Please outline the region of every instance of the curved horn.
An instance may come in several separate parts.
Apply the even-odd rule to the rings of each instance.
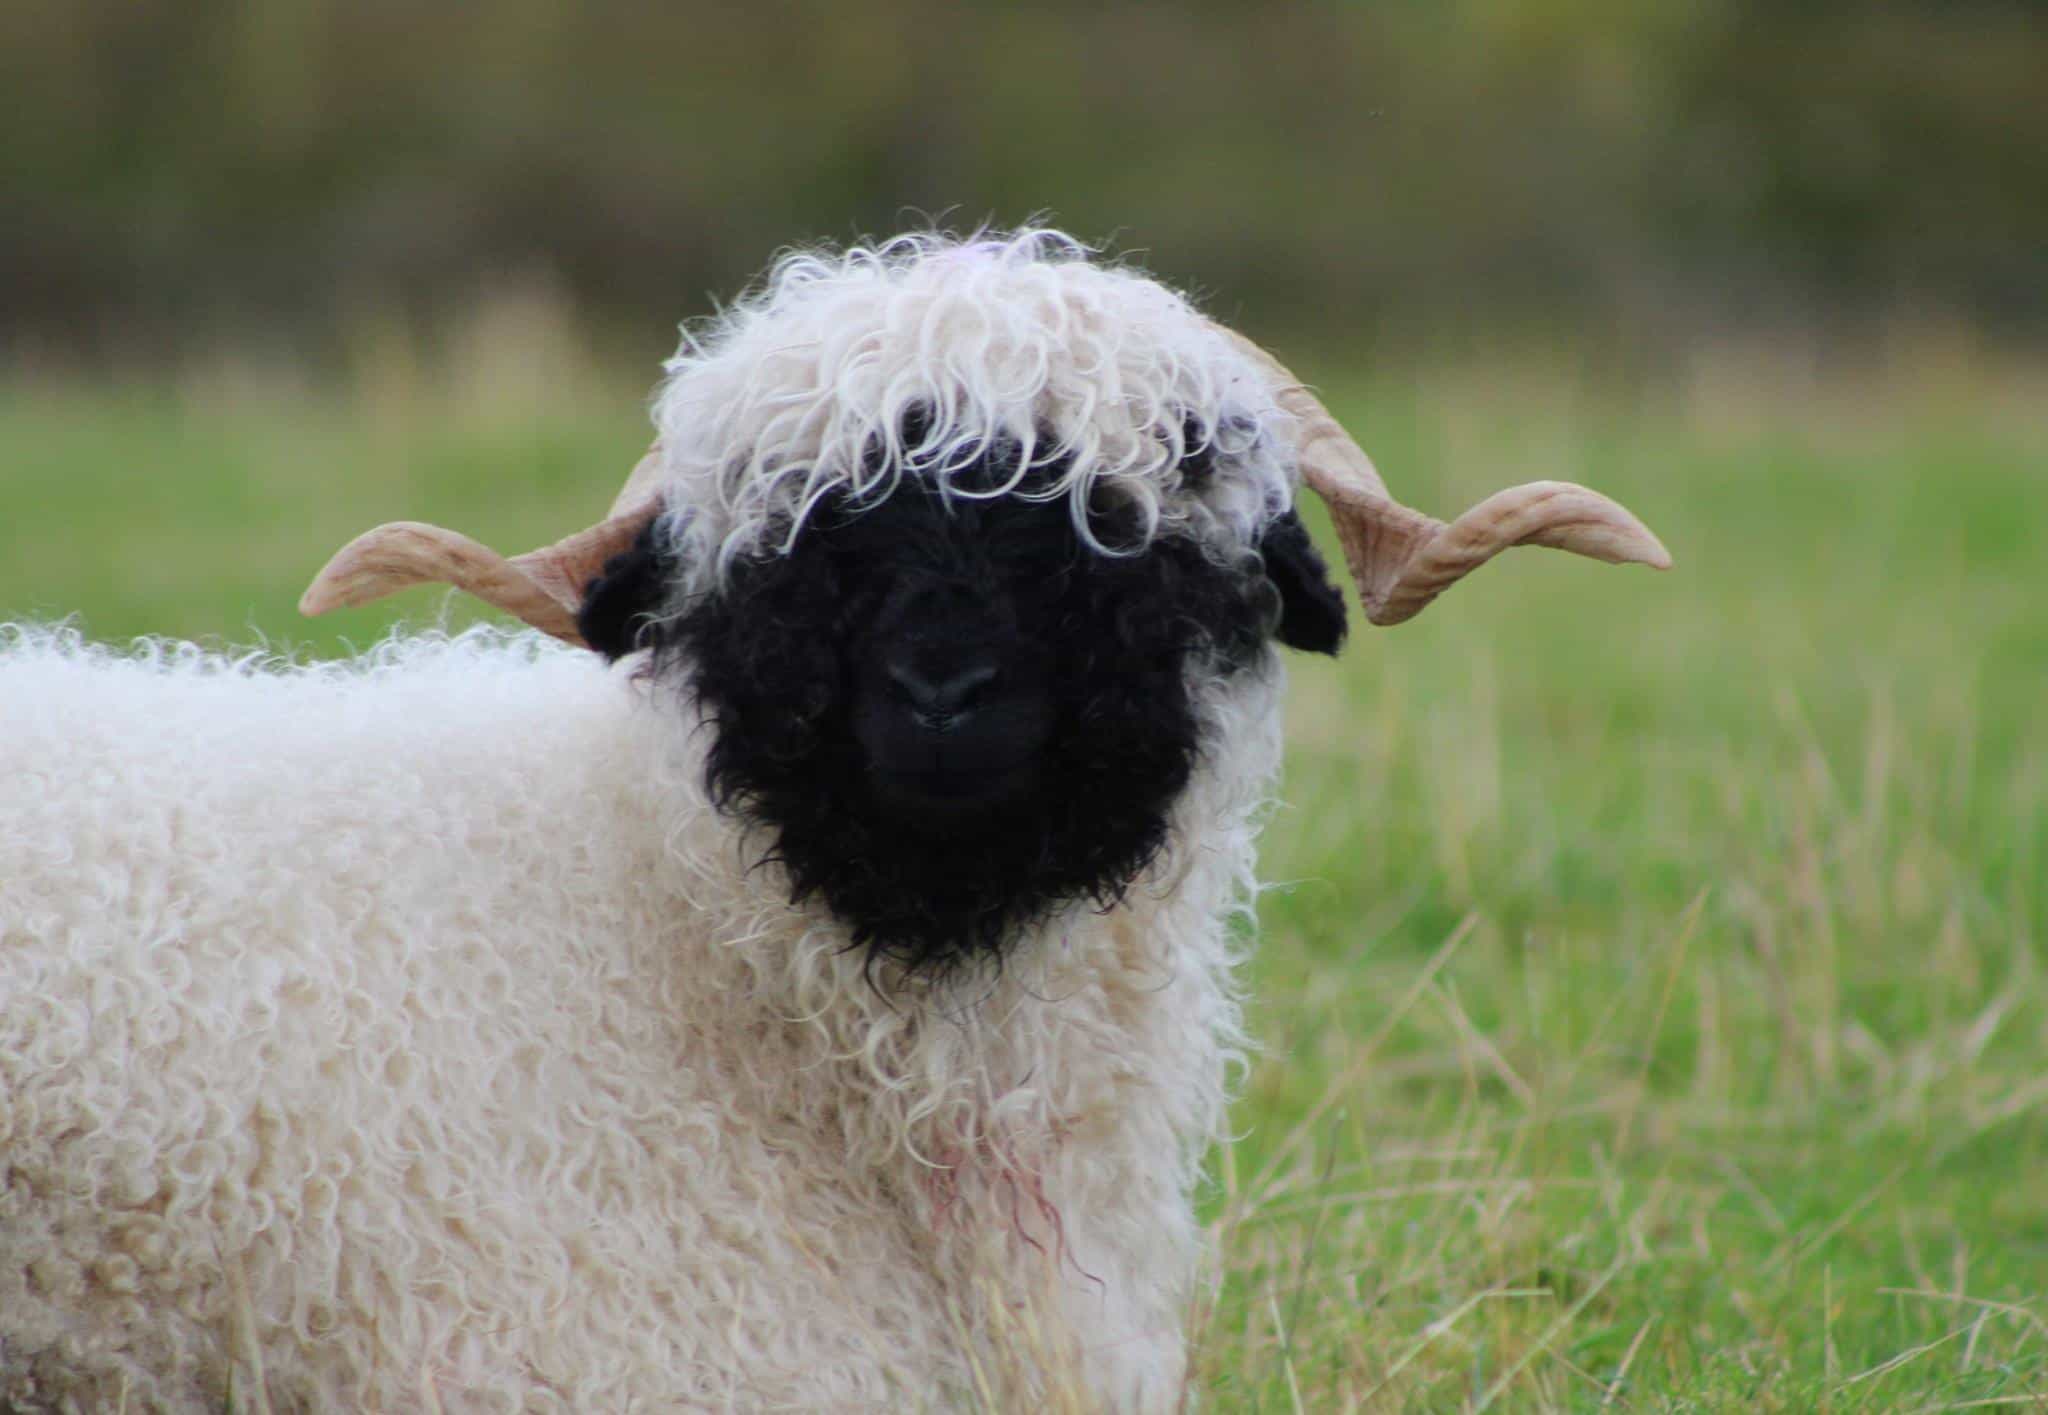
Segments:
[[[318,573],[299,601],[300,612],[312,617],[339,607],[361,605],[414,585],[444,583],[460,589],[557,638],[583,647],[575,622],[586,588],[612,556],[623,553],[661,508],[658,492],[659,458],[652,449],[636,467],[605,520],[553,544],[509,559],[458,532],[419,522],[392,522],[363,533],[338,551]]]
[[[1394,501],[1367,455],[1305,386],[1266,351],[1234,331],[1223,332],[1268,375],[1277,400],[1299,423],[1298,457],[1304,481],[1326,501],[1369,621],[1385,627],[1411,619],[1449,586],[1508,547],[1526,544],[1544,545],[1613,563],[1637,563],[1668,570],[1673,561],[1659,539],[1634,515],[1609,498],[1573,483],[1538,480],[1494,494],[1448,525]]]

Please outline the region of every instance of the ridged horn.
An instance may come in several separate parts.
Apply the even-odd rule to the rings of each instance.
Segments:
[[[1369,621],[1385,627],[1412,618],[1451,585],[1505,549],[1526,543],[1560,549],[1611,563],[1637,563],[1668,570],[1673,561],[1663,544],[1638,518],[1610,498],[1570,482],[1536,481],[1496,493],[1448,524],[1400,504],[1391,496],[1368,456],[1312,393],[1269,353],[1235,331],[1223,331],[1267,374],[1278,402],[1299,424],[1298,459],[1304,482],[1326,501]]]
[[[625,551],[660,510],[658,446],[639,461],[604,521],[544,547],[509,559],[461,533],[421,522],[394,522],[366,531],[338,551],[317,574],[299,601],[300,612],[313,617],[339,607],[362,605],[417,584],[449,584],[565,642],[585,646],[575,621],[588,584],[601,574],[606,560]]]

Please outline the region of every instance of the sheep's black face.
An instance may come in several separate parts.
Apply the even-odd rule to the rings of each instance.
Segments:
[[[711,727],[708,782],[719,807],[765,830],[797,900],[819,896],[869,952],[933,972],[1000,951],[1019,929],[1072,899],[1110,905],[1166,843],[1169,814],[1204,745],[1188,669],[1224,675],[1255,669],[1271,638],[1332,652],[1343,632],[1343,604],[1297,521],[1283,517],[1256,554],[1226,567],[1186,540],[1164,535],[1137,554],[1105,555],[1078,536],[1067,501],[943,499],[910,478],[878,506],[819,508],[789,552],[737,565],[722,588],[668,620],[647,621],[667,577],[648,539],[593,586],[581,622],[592,644],[614,655],[647,645],[656,671],[684,675]],[[1090,527],[1102,545],[1135,544],[1135,518],[1105,509]]]

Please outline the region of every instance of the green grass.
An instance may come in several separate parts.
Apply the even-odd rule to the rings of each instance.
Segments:
[[[2048,725],[2048,437],[2038,399],[1958,380],[1780,389],[1694,383],[1688,392],[1606,400],[1567,377],[1517,371],[1344,384],[1333,396],[1404,499],[1443,514],[1513,480],[1565,475],[1619,494],[1665,536],[1679,565],[1665,577],[1517,551],[1399,630],[1359,629],[1343,661],[1295,663],[1285,804],[1271,823],[1252,1011],[1266,1050],[1250,1069],[1208,1209],[1223,1241],[1223,1281],[1197,1322],[1204,1409],[1896,1410],[2048,1406]],[[598,513],[644,442],[638,392],[590,378],[479,391],[432,379],[364,380],[345,398],[317,398],[280,379],[217,376],[146,388],[0,382],[0,616],[75,614],[96,637],[155,632],[336,651],[443,606],[434,592],[308,624],[292,608],[308,574],[348,536],[384,518],[438,519],[507,549],[526,548]]]

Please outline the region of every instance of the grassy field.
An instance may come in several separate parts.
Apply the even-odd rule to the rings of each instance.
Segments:
[[[2048,1408],[2048,425],[2048,386],[1985,388],[1970,370],[1845,384],[1749,365],[1654,395],[1600,397],[1573,376],[1526,369],[1358,380],[1330,392],[1406,500],[1446,513],[1511,480],[1571,476],[1622,496],[1665,536],[1680,565],[1665,577],[1517,551],[1403,629],[1358,631],[1344,661],[1295,664],[1286,802],[1271,824],[1252,1012],[1267,1049],[1250,1069],[1209,1209],[1222,1241],[1224,1280],[1197,1325],[1206,1410],[1875,1410]],[[77,615],[100,638],[154,632],[335,651],[376,637],[391,615],[366,610],[309,625],[292,608],[308,574],[346,537],[384,518],[436,519],[513,550],[597,513],[645,441],[638,389],[560,372],[509,341],[484,377],[369,371],[328,397],[248,366],[111,389],[18,377],[0,383],[0,617]],[[397,603],[414,620],[443,607],[423,591]]]

